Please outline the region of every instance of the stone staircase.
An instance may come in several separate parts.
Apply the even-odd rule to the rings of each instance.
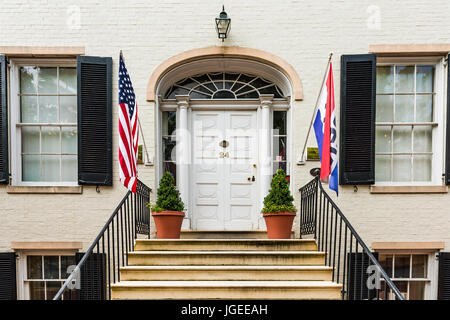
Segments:
[[[120,282],[112,285],[112,299],[273,299],[340,299],[341,286],[331,281],[332,268],[325,266],[325,254],[318,251],[315,240],[292,239],[284,240],[254,239],[211,239],[146,240],[136,240],[135,251],[128,253],[128,266],[120,268]]]

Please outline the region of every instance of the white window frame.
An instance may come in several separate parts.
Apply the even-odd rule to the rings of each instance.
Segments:
[[[445,63],[445,58],[438,56],[422,57],[378,57],[377,62],[377,66],[388,66],[394,64],[427,64],[435,66],[435,98],[434,103],[433,118],[432,122],[435,124],[432,130],[432,158],[431,181],[427,182],[405,181],[407,182],[383,181],[375,181],[375,186],[441,186],[443,182],[442,174],[444,169],[444,158],[443,156],[445,147],[444,143],[445,115],[445,101],[446,93],[445,86],[446,82]]]
[[[19,257],[17,265],[17,273],[16,271],[17,278],[16,282],[17,286],[17,298],[20,300],[30,300],[29,283],[27,276],[27,257],[36,255],[43,256],[75,256],[77,250],[35,250],[31,251],[23,251],[18,253]],[[63,281],[66,279],[48,279],[47,281]]]
[[[390,278],[394,282],[408,282],[419,281],[425,283],[424,294],[424,300],[437,300],[438,282],[438,264],[436,256],[437,252],[421,252],[420,250],[416,252],[407,251],[409,252],[396,251],[392,251],[386,252],[380,251],[379,254],[384,255],[392,256],[393,260],[392,265],[392,272],[394,272],[395,264],[395,255],[410,255],[410,275],[411,277],[412,263],[412,255],[427,255],[427,274],[426,278]],[[391,300],[395,299],[393,293],[389,292]],[[385,281],[382,278],[381,281]]]
[[[18,94],[20,91],[20,67],[25,66],[34,65],[44,67],[46,66],[51,67],[76,67],[76,60],[70,59],[11,59],[10,62],[9,82],[10,112],[10,119],[11,163],[11,185],[16,186],[78,186],[78,181],[64,182],[52,182],[36,181],[34,182],[22,181],[22,160],[21,156],[22,150],[22,144],[20,120],[20,98]]]

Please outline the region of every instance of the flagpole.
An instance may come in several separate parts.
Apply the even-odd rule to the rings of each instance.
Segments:
[[[303,165],[305,164],[304,155],[312,126],[317,112],[320,95],[321,92],[326,79],[333,53],[332,52],[329,54],[329,58],[328,61],[320,89],[315,105],[315,106],[312,117],[307,134],[304,145],[301,155],[299,159],[297,159],[297,165]]]

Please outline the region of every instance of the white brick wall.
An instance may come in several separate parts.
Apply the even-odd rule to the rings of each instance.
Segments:
[[[329,52],[334,52],[334,69],[336,99],[339,106],[339,56],[345,53],[367,53],[369,44],[406,43],[450,43],[450,21],[448,17],[450,6],[447,0],[395,2],[386,0],[380,1],[244,1],[229,0],[225,4],[232,21],[231,34],[224,44],[261,49],[279,56],[289,62],[298,72],[303,82],[304,100],[294,103],[295,141],[293,161],[301,150]],[[223,44],[217,38],[214,26],[214,19],[221,9],[222,1],[163,1],[159,0],[111,1],[90,0],[86,1],[45,0],[13,1],[2,1],[0,13],[0,45],[73,46],[85,46],[86,55],[112,56],[114,77],[117,73],[118,50],[123,50],[139,104],[139,113],[150,154],[154,154],[154,104],[145,101],[147,81],[155,67],[169,57],[186,50]],[[4,186],[0,186],[0,251],[10,250],[10,241],[83,241],[86,246],[92,241],[126,191],[118,184],[117,139],[114,135],[114,188],[101,187],[101,193],[97,194],[94,187],[84,187],[83,195],[7,195]],[[446,250],[450,250],[450,195],[371,195],[366,186],[361,186],[356,194],[351,187],[342,187],[337,202],[367,243],[374,241],[416,241],[437,240],[446,241]],[[295,166],[292,176],[295,191],[310,179],[309,170],[318,163],[309,163],[305,166]],[[155,173],[153,167],[139,166],[140,177],[148,185],[155,189]],[[73,24],[79,7],[81,25]],[[378,10],[380,19],[379,24],[374,23]],[[114,106],[118,100],[114,94]],[[295,192],[297,204],[299,194]],[[114,126],[117,118],[114,112]]]

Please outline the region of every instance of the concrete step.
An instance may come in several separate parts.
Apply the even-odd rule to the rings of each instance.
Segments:
[[[247,300],[258,299],[293,299],[297,300],[304,299],[340,299],[341,286],[332,282],[326,281],[122,281],[111,286],[113,299],[186,299],[190,300],[197,299],[243,299]]]
[[[132,266],[179,265],[294,265],[298,266],[305,265],[316,265],[320,266],[324,264],[325,253],[314,251],[134,251],[129,253],[128,258],[128,265]]]
[[[317,250],[316,240],[310,239],[285,239],[281,240],[263,239],[169,239],[154,239],[148,240],[136,240],[135,251],[158,251],[162,250],[175,251],[186,251],[190,250],[199,251],[230,251],[232,250],[255,251],[313,251]]]
[[[247,231],[208,231],[186,230],[181,230],[180,238],[183,239],[267,239],[267,230]],[[293,231],[290,238],[294,238],[294,233]]]
[[[331,281],[332,275],[332,268],[325,266],[128,266],[120,269],[121,281],[138,281],[161,280],[173,281],[180,280],[198,281],[201,280],[241,281],[245,280],[262,281],[287,281],[291,280],[298,281]]]

